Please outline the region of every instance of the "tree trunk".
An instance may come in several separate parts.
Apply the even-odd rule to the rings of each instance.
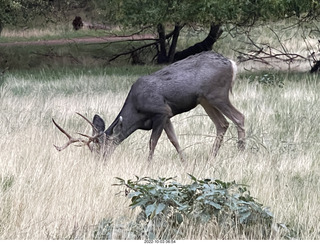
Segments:
[[[220,24],[216,24],[212,23],[210,27],[210,30],[208,36],[201,42],[197,43],[194,45],[182,51],[175,53],[173,61],[178,61],[184,59],[189,56],[205,51],[213,50],[212,49],[213,45],[218,39],[221,35],[223,31]]]
[[[176,24],[173,32],[172,40],[168,55],[168,59],[169,63],[172,63],[174,61],[174,57],[176,49],[178,38],[180,33],[181,27],[180,25]]]
[[[1,22],[1,19],[0,21],[0,35],[1,37],[1,33],[3,29],[4,24]]]
[[[157,63],[160,64],[167,63],[168,61],[166,49],[166,40],[165,29],[163,25],[162,24],[158,24],[157,29],[159,37],[159,44],[160,48],[157,59]]]
[[[310,73],[314,73],[319,71],[320,69],[320,61],[316,61],[315,63],[314,61],[314,64],[311,69],[310,72]]]

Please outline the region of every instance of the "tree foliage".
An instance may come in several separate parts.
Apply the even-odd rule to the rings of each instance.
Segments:
[[[246,31],[250,28],[265,21],[274,21],[291,18],[299,22],[307,22],[318,18],[320,14],[320,4],[318,0],[231,0],[227,1],[223,0],[106,0],[102,1],[98,0],[80,1],[72,0],[67,1],[55,0],[0,0],[0,31],[5,24],[30,23],[30,19],[36,19],[37,16],[41,16],[45,19],[44,23],[51,21],[58,16],[68,16],[69,12],[81,9],[92,13],[96,21],[105,21],[137,29],[148,27],[154,28],[158,35],[158,39],[154,44],[157,48],[157,59],[159,63],[172,62],[193,54],[198,52],[210,50],[215,42],[220,37],[224,26],[232,27],[241,27]],[[208,35],[205,40],[176,55],[176,49],[181,29],[189,25],[199,25],[203,27],[209,27]],[[137,50],[133,49],[130,53],[135,56]],[[153,46],[149,42],[147,47]],[[127,51],[122,54],[129,54]],[[138,48],[140,51],[143,47]],[[166,29],[170,29],[169,33]]]
[[[68,11],[76,9],[83,8],[90,4],[93,5],[94,0],[90,1],[80,0],[71,0],[67,1],[55,0],[0,0],[0,34],[1,32],[1,28],[6,25],[23,26],[30,24],[34,19],[40,26],[40,23],[57,22],[60,16],[68,15]],[[41,21],[39,22],[36,21],[41,18]]]
[[[124,0],[109,0],[103,3],[110,7],[108,13],[115,22],[126,26],[138,28],[149,26],[156,28],[159,37],[158,56],[158,62],[171,62],[195,53],[211,49],[215,41],[220,37],[223,26],[229,26],[245,28],[249,28],[266,21],[275,21],[286,18],[294,18],[298,21],[308,21],[317,18],[320,12],[320,5],[318,1],[314,0],[308,0],[304,1],[296,0],[232,0],[228,1],[222,0]],[[203,41],[175,56],[175,49],[180,30],[185,26],[194,24],[206,27],[210,27],[208,37]],[[165,33],[165,26],[174,26],[173,35]],[[211,42],[206,42],[211,39]]]
[[[300,18],[312,18],[319,15],[320,2],[317,0],[231,0],[227,1],[223,0],[103,0],[79,1],[71,0],[66,2],[58,0],[0,0],[0,23],[4,24],[16,22],[15,17],[19,14],[29,18],[35,15],[41,14],[45,15],[52,11],[54,7],[59,8],[54,11],[66,12],[73,8],[86,7],[90,6],[94,8],[96,13],[96,17],[100,17],[129,26],[158,26],[158,24],[199,24],[208,26],[212,23],[219,24],[251,25],[260,20],[275,20],[294,16]]]
[[[182,24],[195,23],[206,25],[211,23],[222,24],[226,24],[230,23],[238,25],[245,25],[252,24],[259,20],[273,20],[295,16],[301,18],[314,16],[319,14],[319,2],[315,0],[308,0],[304,1],[296,0],[232,0],[228,1],[222,0],[120,0],[109,0],[109,6],[114,7],[117,14],[113,16],[120,23],[132,26],[158,25],[160,23],[169,23],[173,24],[178,23]]]
[[[50,1],[40,0],[0,0],[0,33],[4,25],[8,24],[12,25],[16,25],[20,23],[28,23],[32,19],[37,16],[42,15],[46,16],[47,13],[51,11],[50,5]]]
[[[22,8],[19,2],[16,2],[12,0],[0,0],[0,34],[4,25],[8,23],[11,23],[15,20],[13,20],[15,12]]]

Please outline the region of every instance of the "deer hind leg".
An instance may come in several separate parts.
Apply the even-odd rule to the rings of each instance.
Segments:
[[[184,162],[184,156],[181,149],[177,138],[175,133],[174,128],[170,120],[171,119],[168,119],[165,125],[164,129],[170,141],[176,149],[179,155],[181,161]]]
[[[229,126],[229,124],[221,112],[211,105],[206,101],[203,101],[201,104],[215,125],[217,135],[210,153],[215,158],[221,146],[223,139],[224,136]]]
[[[244,150],[245,148],[245,138],[244,119],[245,119],[243,114],[241,113],[228,101],[227,103],[223,104],[222,103],[215,106],[217,107],[221,113],[222,113],[227,117],[236,125],[238,133],[238,149],[240,150]]]

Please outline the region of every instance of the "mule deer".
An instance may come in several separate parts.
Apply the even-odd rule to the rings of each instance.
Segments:
[[[89,139],[86,140],[82,138],[77,139],[72,137],[65,131],[53,120],[54,124],[70,139],[63,147],[56,147],[59,151],[64,149],[73,143],[79,142],[93,150],[93,145],[96,145],[98,151],[105,157],[111,154],[116,147],[125,139],[138,129],[147,130],[152,130],[151,137],[149,143],[150,150],[148,160],[152,159],[159,137],[164,129],[169,139],[177,151],[182,161],[183,159],[182,151],[179,144],[172,124],[170,118],[176,115],[190,110],[201,104],[215,125],[217,134],[211,152],[212,156],[216,156],[223,140],[224,135],[227,130],[229,123],[224,116],[230,119],[236,126],[238,133],[238,149],[244,149],[245,145],[245,141],[244,116],[230,103],[229,96],[229,92],[232,92],[232,86],[236,75],[237,67],[235,63],[219,54],[214,53],[209,51],[198,54],[170,65],[150,75],[144,76],[140,78],[133,84],[122,108],[118,115],[111,125],[105,131],[105,122],[99,115],[95,115],[92,122],[80,114],[93,128],[93,136],[79,134]]]

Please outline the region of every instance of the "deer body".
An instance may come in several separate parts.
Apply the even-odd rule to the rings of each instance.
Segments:
[[[106,156],[120,143],[138,129],[147,130],[152,130],[152,132],[149,144],[150,150],[148,159],[151,160],[157,143],[164,129],[169,139],[179,153],[181,159],[183,159],[183,155],[172,125],[170,118],[178,114],[189,111],[194,108],[200,103],[216,126],[217,134],[212,151],[213,157],[217,154],[229,124],[225,118],[224,115],[228,118],[236,125],[238,132],[238,147],[243,150],[245,133],[244,126],[244,116],[230,104],[229,96],[236,73],[236,66],[234,62],[218,54],[211,52],[204,52],[172,64],[150,75],[144,76],[140,78],[133,84],[122,108],[115,120],[105,131],[105,123],[100,116],[95,115],[92,123],[96,129],[101,135],[103,131],[106,139],[103,143],[100,139],[99,143],[103,145],[103,154]]]

